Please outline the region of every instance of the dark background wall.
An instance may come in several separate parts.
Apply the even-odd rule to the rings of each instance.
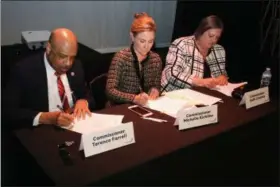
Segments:
[[[252,84],[258,85],[260,81],[261,75],[267,65],[272,68],[273,78],[273,91],[278,91],[278,66],[279,62],[274,58],[270,57],[267,50],[264,52],[260,53],[260,21],[263,15],[265,3],[261,1],[245,2],[238,1],[232,2],[224,2],[220,1],[214,2],[203,2],[197,1],[193,2],[189,1],[179,1],[177,3],[177,8],[174,28],[172,40],[173,40],[179,37],[193,34],[201,19],[212,14],[219,16],[224,21],[224,31],[219,42],[226,49],[227,59],[227,70],[231,80],[234,81],[247,81]]]

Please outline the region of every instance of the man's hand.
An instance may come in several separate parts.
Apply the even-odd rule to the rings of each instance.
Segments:
[[[225,75],[221,75],[215,78],[216,85],[217,84],[218,85],[227,85],[228,83],[228,77],[225,76]]]
[[[74,117],[71,115],[63,112],[57,111],[53,112],[42,112],[39,119],[39,124],[50,124],[54,125],[63,126],[65,127],[71,125],[72,121],[73,123]]]
[[[159,93],[158,89],[154,88],[151,88],[150,94],[149,95],[149,99],[154,100],[158,98],[159,97]]]
[[[76,116],[79,120],[82,116],[83,119],[85,119],[87,113],[90,117],[91,116],[91,112],[88,107],[88,102],[86,100],[82,99],[79,100],[77,100],[77,102],[75,104],[73,112],[73,115],[76,119]]]
[[[71,125],[74,120],[74,116],[70,114],[63,112],[62,112],[58,115],[57,122],[56,121],[57,125],[66,127]]]
[[[133,103],[144,106],[147,102],[149,98],[149,96],[144,92],[141,93],[135,96],[134,101],[133,99]]]

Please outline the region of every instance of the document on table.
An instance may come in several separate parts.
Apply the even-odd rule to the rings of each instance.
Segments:
[[[114,115],[104,114],[92,113],[91,117],[87,115],[85,118],[86,119],[79,119],[78,121],[77,117],[72,124],[73,126],[70,130],[83,134],[91,133],[91,132],[104,130],[111,127],[115,127],[121,124],[124,116],[122,115]]]
[[[169,92],[166,92],[165,95],[170,98],[177,99],[179,99],[187,101],[189,103],[193,104],[197,104],[212,105],[218,102],[222,102],[222,99],[205,94],[189,89],[182,89],[173,91]]]
[[[211,105],[212,105],[218,102],[223,101],[219,98],[218,98],[204,94],[201,93],[190,89],[180,89],[182,90],[177,90],[169,92],[167,92],[162,96],[155,100],[149,100],[146,105],[146,107],[165,113],[171,116],[176,118],[179,111],[185,108],[189,108],[193,107],[198,104]]]
[[[220,92],[230,97],[232,97],[232,95],[231,94],[234,89],[242,86],[247,84],[247,82],[243,82],[239,83],[228,83],[227,85],[221,86],[219,85],[214,88],[211,89],[214,90],[215,90]]]
[[[177,113],[180,109],[189,107],[193,106],[192,104],[180,99],[173,99],[166,96],[162,96],[155,100],[148,100],[146,107],[150,108],[154,110],[159,111],[163,113],[167,114],[175,118],[176,118],[177,114]]]

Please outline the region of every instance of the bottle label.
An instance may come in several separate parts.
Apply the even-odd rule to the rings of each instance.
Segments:
[[[270,77],[264,77],[263,79],[262,77],[261,86],[262,87],[264,87],[269,86],[270,82]]]

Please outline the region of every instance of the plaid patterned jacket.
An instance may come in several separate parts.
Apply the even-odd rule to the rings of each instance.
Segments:
[[[171,45],[168,52],[166,59],[166,65],[162,73],[161,84],[161,91],[170,91],[179,89],[190,88],[192,85],[192,80],[195,76],[203,78],[204,72],[204,61],[202,56],[195,45],[194,40],[194,36],[189,36],[176,39]],[[226,54],[224,48],[220,45],[217,44],[212,47],[210,52],[206,58],[206,61],[210,69],[211,75],[212,77],[216,77],[220,75],[227,75],[225,67]]]
[[[134,51],[132,46],[116,53],[113,58],[109,69],[107,82],[106,89],[107,96],[109,101],[113,104],[129,103],[133,101],[134,97],[138,94],[143,91],[149,93],[150,89],[154,87],[160,91],[160,83],[162,68],[162,62],[160,56],[156,53],[150,51],[146,59],[141,62],[141,71],[139,71],[139,63],[136,55]],[[142,85],[141,82],[141,77],[142,79]],[[136,73],[139,72],[139,74]]]

